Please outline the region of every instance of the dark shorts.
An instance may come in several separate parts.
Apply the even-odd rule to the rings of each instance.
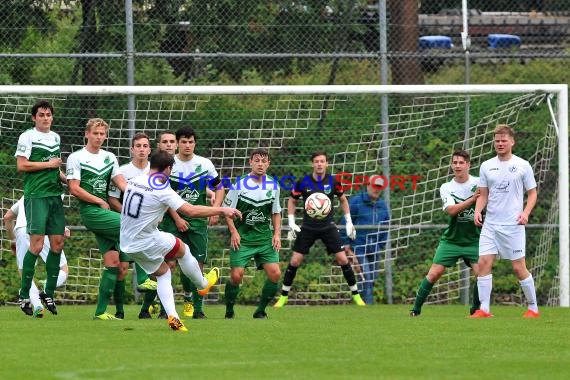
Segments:
[[[313,245],[317,239],[320,239],[326,247],[328,254],[335,254],[344,251],[344,245],[341,239],[340,234],[335,224],[333,223],[323,228],[315,229],[302,226],[301,230],[298,234],[293,246],[293,251],[305,255],[309,254],[309,250]]]

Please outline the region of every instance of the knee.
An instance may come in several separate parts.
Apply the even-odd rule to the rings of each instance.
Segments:
[[[230,276],[230,280],[233,285],[240,285],[243,278],[243,274],[244,274],[243,270],[232,270]]]
[[[281,276],[281,272],[278,266],[276,269],[269,270],[267,273],[267,275],[268,279],[272,282],[278,282]]]

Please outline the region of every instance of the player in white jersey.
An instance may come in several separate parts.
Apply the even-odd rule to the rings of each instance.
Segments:
[[[11,246],[11,250],[16,256],[18,270],[21,274],[25,255],[30,243],[30,237],[26,230],[27,220],[25,213],[24,200],[23,196],[4,214],[4,222],[8,235],[12,241]],[[32,316],[36,318],[42,318],[44,314],[44,310],[40,298],[45,297],[45,293],[40,293],[36,284],[32,281],[30,292],[30,301],[33,308],[33,312]],[[68,267],[66,257],[62,250],[60,258],[60,268],[56,284],[56,288],[64,285],[68,276]],[[43,248],[39,255],[45,263],[50,248],[48,237],[45,235]],[[65,227],[64,237],[70,236],[70,230]]]
[[[241,213],[233,208],[210,207],[191,205],[183,200],[175,191],[170,188],[168,181],[174,162],[174,157],[165,151],[156,151],[150,157],[150,171],[148,175],[143,175],[129,180],[125,192],[121,220],[120,239],[121,250],[130,255],[148,274],[156,277],[158,295],[168,315],[168,324],[173,330],[182,331],[187,331],[175,308],[174,297],[171,281],[171,273],[170,268],[166,262],[176,260],[184,272],[197,286],[199,294],[205,295],[219,279],[219,268],[214,268],[207,274],[203,276],[197,261],[192,255],[187,245],[170,233],[158,231],[158,225],[165,212],[169,207],[189,217],[206,217],[214,215],[223,215],[229,217],[241,217]]]
[[[536,318],[540,316],[537,305],[536,293],[533,277],[526,267],[525,258],[525,226],[528,222],[530,214],[536,204],[537,198],[536,182],[530,164],[525,160],[513,154],[512,149],[514,145],[514,131],[510,126],[502,124],[496,127],[494,133],[494,145],[497,156],[484,162],[480,168],[480,195],[476,202],[474,221],[477,226],[483,226],[479,242],[479,270],[477,282],[481,307],[471,317],[476,318],[485,318],[492,317],[490,310],[490,298],[492,287],[492,266],[497,255],[505,259],[511,260],[514,274],[518,278],[528,304],[528,310],[522,315],[526,318]],[[483,224],[482,212],[486,205],[488,210]],[[527,196],[526,206],[524,206],[524,197],[525,191]]]
[[[243,178],[239,179],[224,200],[224,207],[235,207],[242,212],[244,219],[235,222],[230,218],[226,218],[231,237],[230,263],[231,273],[225,287],[226,319],[233,319],[235,315],[234,310],[234,305],[239,292],[245,268],[254,258],[257,269],[264,269],[267,278],[261,291],[259,303],[252,318],[268,318],[265,310],[268,304],[274,297],[278,289],[278,283],[281,273],[279,265],[279,256],[278,252],[281,247],[281,214],[279,185],[276,180],[266,174],[270,163],[269,152],[265,149],[259,148],[252,151],[249,162],[251,167],[251,172]]]

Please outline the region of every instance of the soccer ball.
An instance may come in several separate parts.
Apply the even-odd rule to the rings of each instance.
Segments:
[[[305,210],[308,216],[315,219],[323,219],[327,217],[331,210],[332,204],[330,198],[326,195],[322,193],[313,193],[306,199],[305,204]]]

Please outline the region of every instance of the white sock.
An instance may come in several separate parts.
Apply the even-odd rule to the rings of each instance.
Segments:
[[[60,287],[65,284],[66,281],[68,277],[68,274],[64,271],[60,269],[56,285],[56,287]]]
[[[39,297],[39,290],[36,285],[34,281],[32,281],[29,293],[30,299],[33,309],[34,309],[39,306],[43,308],[41,301]]]
[[[205,279],[197,261],[193,256],[190,251],[189,247],[185,243],[185,253],[183,257],[177,259],[179,264],[182,271],[195,285],[199,289],[205,289],[208,285],[208,281]]]
[[[159,298],[161,302],[164,307],[165,311],[168,316],[173,316],[179,319],[179,316],[176,311],[175,306],[174,295],[171,280],[171,271],[167,270],[163,275],[157,276],[157,293]]]
[[[530,276],[519,282],[522,289],[526,298],[528,305],[528,309],[538,313],[536,294],[534,281],[532,275],[528,275]]]
[[[492,288],[492,274],[485,276],[477,277],[477,283],[480,303],[481,303],[480,309],[486,312],[490,312],[490,299]]]

